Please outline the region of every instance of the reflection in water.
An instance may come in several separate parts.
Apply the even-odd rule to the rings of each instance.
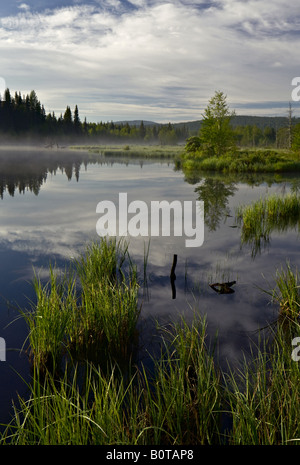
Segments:
[[[222,220],[235,215],[230,215],[229,198],[235,195],[238,190],[238,185],[243,183],[249,186],[258,186],[265,185],[270,187],[279,182],[281,186],[280,193],[285,194],[289,191],[299,197],[300,187],[300,181],[299,177],[294,177],[290,173],[284,174],[246,174],[248,173],[236,174],[234,178],[232,174],[220,175],[219,173],[207,174],[204,178],[203,173],[195,172],[185,173],[185,180],[191,184],[201,183],[195,189],[199,200],[204,200],[205,216],[205,223],[210,231],[216,231],[220,226]],[[243,228],[240,213],[235,213],[236,223],[229,228],[241,227],[241,244],[250,246],[252,251],[252,258],[260,253],[270,245],[271,232],[276,232],[285,233],[288,229],[300,228],[300,221],[299,208],[289,208],[285,208],[287,214],[281,215],[262,215],[252,219],[253,227]]]
[[[231,182],[228,183],[220,180],[209,177],[204,180],[200,186],[196,187],[195,191],[198,195],[199,200],[204,200],[205,223],[210,231],[215,231],[219,226],[221,219],[230,215],[230,210],[228,206],[228,197],[233,196],[237,189],[235,183]]]
[[[204,200],[206,229],[203,246],[196,248],[186,248],[182,237],[151,238],[151,248],[145,252],[144,239],[130,238],[130,255],[143,276],[145,253],[148,258],[146,298],[142,295],[142,310],[140,326],[145,357],[149,355],[148,341],[156,345],[156,321],[168,324],[184,312],[187,318],[195,311],[207,315],[208,329],[213,338],[217,331],[220,355],[227,364],[227,359],[238,359],[249,346],[249,335],[273,316],[268,297],[256,288],[264,286],[262,275],[272,276],[277,266],[288,258],[294,263],[300,262],[295,231],[286,230],[283,235],[274,241],[268,255],[265,250],[253,260],[247,247],[240,248],[241,232],[239,228],[233,229],[223,220],[229,215],[234,215],[235,207],[244,202],[248,203],[267,193],[299,186],[299,177],[295,178],[283,176],[237,177],[198,173],[188,176],[174,170],[172,164],[155,161],[104,159],[93,153],[62,150],[55,151],[31,150],[20,151],[12,149],[0,152],[1,219],[0,238],[0,294],[24,306],[23,296],[30,296],[30,282],[33,266],[46,280],[49,261],[57,261],[62,268],[90,239],[96,239],[96,204],[103,199],[116,202],[119,192],[127,192],[131,200]],[[18,316],[2,305],[0,309],[0,337],[6,337],[7,347],[19,348],[27,335],[25,328],[10,323]],[[1,414],[6,411],[10,396],[16,385],[15,380],[1,385],[0,400],[5,389],[6,394],[5,401],[0,401]],[[7,370],[9,364],[20,373],[20,357],[18,350],[8,353],[8,363],[0,365],[0,370]],[[12,197],[17,191],[26,195]],[[17,325],[23,325],[19,317]],[[9,379],[5,373],[1,379]],[[31,192],[37,195],[27,195]]]
[[[14,196],[16,190],[20,193],[25,193],[26,189],[38,196],[41,186],[46,182],[48,174],[55,174],[59,170],[65,173],[68,180],[72,179],[73,173],[78,182],[80,168],[81,164],[89,161],[90,156],[87,157],[80,153],[60,151],[39,151],[34,149],[30,151],[10,150],[0,150],[0,195],[2,199],[6,190],[10,196]]]
[[[22,150],[6,148],[5,150],[0,148],[0,196],[2,199],[5,192],[14,197],[16,191],[24,194],[27,190],[38,196],[41,186],[46,183],[48,175],[54,175],[58,172],[64,173],[69,181],[74,177],[78,183],[79,179],[80,171],[82,165],[86,169],[88,165],[95,164],[112,166],[116,162],[121,162],[128,166],[131,161],[123,157],[122,161],[111,157],[107,159],[103,156],[86,151],[72,150],[54,150],[28,149]],[[147,161],[142,161],[136,160],[134,164],[138,164],[142,168]]]

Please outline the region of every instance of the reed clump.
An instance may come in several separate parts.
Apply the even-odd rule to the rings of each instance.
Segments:
[[[269,243],[272,231],[284,232],[289,228],[296,228],[299,232],[300,228],[300,196],[296,191],[283,196],[271,195],[253,202],[252,204],[238,207],[235,212],[237,225],[242,227],[241,234],[241,240],[243,244],[251,244],[254,256],[261,250],[262,245],[264,246]]]
[[[111,363],[105,372],[95,363],[86,362],[84,378],[76,364],[71,376],[67,368],[59,378],[48,371],[43,377],[39,370],[34,370],[33,381],[27,386],[30,393],[29,399],[19,398],[19,406],[14,405],[14,416],[12,421],[7,427],[0,440],[0,444],[37,445],[92,445],[130,444],[149,445],[212,444],[219,441],[218,433],[221,399],[220,377],[205,343],[205,319],[197,318],[190,327],[185,321],[180,325],[174,325],[162,338],[162,349],[160,359],[155,361],[155,370],[150,372],[145,367],[130,369],[125,376],[116,363]]]
[[[290,320],[297,321],[299,317],[300,313],[300,276],[297,266],[294,270],[288,260],[284,269],[283,267],[282,267],[276,271],[275,280],[276,285],[273,290],[268,292],[271,296],[273,301],[279,303],[280,315],[281,318],[287,318]]]
[[[300,335],[300,328],[297,322],[293,322],[287,327],[283,325],[278,325],[276,331],[270,335],[269,348],[266,342],[256,355],[253,355],[251,362],[245,360],[240,369],[230,373],[226,381],[226,392],[232,419],[232,427],[228,432],[228,445],[294,445],[299,444],[300,436],[300,412],[299,408],[300,390],[300,364],[292,358],[292,341],[296,334]]]
[[[44,285],[36,276],[34,283],[36,295],[36,303],[32,305],[31,312],[22,312],[29,328],[29,334],[28,338],[30,355],[33,363],[42,369],[58,369],[63,358],[71,354],[72,358],[79,359],[85,358],[88,352],[98,358],[106,360],[109,355],[119,361],[130,356],[137,340],[137,331],[136,327],[140,312],[140,307],[138,301],[138,282],[136,269],[132,265],[128,255],[127,246],[110,239],[88,245],[85,251],[74,263],[74,267],[61,274],[50,266],[50,281]]]
[[[180,322],[172,325],[168,330],[164,329],[162,352],[161,357],[154,361],[154,377],[150,380],[145,375],[146,383],[146,399],[145,404],[148,420],[152,427],[151,438],[153,444],[212,444],[220,441],[218,434],[222,405],[222,390],[220,380],[220,373],[216,367],[213,355],[206,344],[206,318],[195,318],[190,326],[183,318]]]

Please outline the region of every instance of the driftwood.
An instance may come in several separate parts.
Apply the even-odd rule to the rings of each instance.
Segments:
[[[237,281],[230,281],[232,282],[219,283],[209,284],[210,287],[216,292],[220,294],[228,294],[236,292],[231,288],[236,282]]]

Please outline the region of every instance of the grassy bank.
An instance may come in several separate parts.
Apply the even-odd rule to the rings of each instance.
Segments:
[[[114,156],[132,158],[136,158],[173,159],[181,153],[184,148],[179,146],[145,145],[94,145],[92,146],[72,146],[69,148],[76,150],[87,150],[94,154],[98,154],[105,157],[110,157]]]
[[[300,158],[299,154],[291,151],[283,150],[267,150],[269,149],[245,150],[240,149],[233,152],[228,152],[221,156],[209,156],[201,151],[189,152],[185,151],[179,158],[177,163],[184,171],[195,170],[199,170],[207,172],[212,172],[217,171],[227,173],[241,173],[246,172],[259,173],[300,172]]]
[[[28,386],[28,398],[19,397],[19,405],[15,404],[13,418],[0,438],[0,444],[35,445],[84,445],[88,444],[121,445],[255,444],[259,445],[292,444],[300,440],[300,365],[292,354],[292,339],[300,334],[298,319],[300,300],[298,271],[289,266],[276,274],[276,289],[269,290],[272,301],[278,308],[278,321],[261,335],[261,344],[253,352],[252,358],[238,366],[232,366],[225,372],[220,369],[212,346],[208,343],[206,318],[195,313],[193,321],[188,325],[184,319],[160,329],[161,355],[153,361],[152,369],[133,364],[132,347],[137,337],[136,331],[139,312],[136,290],[138,285],[137,272],[128,256],[126,246],[115,242],[104,241],[99,244],[91,244],[75,263],[72,269],[59,275],[51,268],[49,284],[43,285],[35,278],[36,302],[30,312],[24,313],[29,329],[29,350],[32,360],[32,378]]]

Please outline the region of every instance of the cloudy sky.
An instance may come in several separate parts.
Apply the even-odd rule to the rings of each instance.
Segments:
[[[204,109],[216,90],[226,93],[230,108],[240,114],[286,116],[292,89],[292,79],[300,75],[300,8],[297,1],[287,4],[285,0],[121,0],[6,0],[0,4],[0,92],[5,85],[13,92],[27,93],[34,88],[47,113],[54,111],[58,117],[68,105],[73,108],[78,104],[81,120],[86,117],[88,121],[111,121],[139,119],[161,122],[190,121],[200,119]],[[300,103],[292,101],[295,117],[300,112]]]

